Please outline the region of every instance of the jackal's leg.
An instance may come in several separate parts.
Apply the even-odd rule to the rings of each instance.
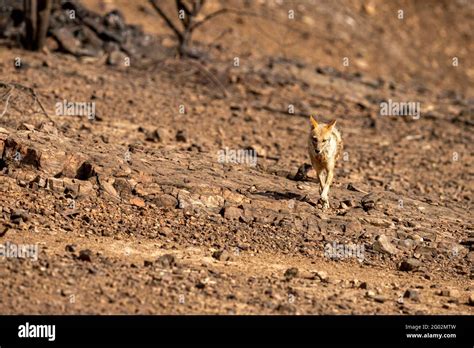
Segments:
[[[310,157],[312,166],[318,177],[320,185],[320,193],[322,192],[324,185],[324,180],[323,171],[324,169],[317,160],[313,157],[311,153],[310,152]]]
[[[327,173],[326,181],[323,189],[321,195],[321,199],[323,202],[323,208],[329,208],[329,203],[328,196],[331,183],[332,184],[334,173],[334,166],[333,168],[332,166],[328,168]]]
[[[317,172],[318,177],[320,185],[320,195],[322,192],[324,187],[324,183],[325,179],[324,177],[323,170],[321,170]]]

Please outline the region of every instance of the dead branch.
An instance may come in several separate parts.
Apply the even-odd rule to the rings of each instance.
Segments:
[[[224,85],[219,81],[215,75],[210,72],[207,68],[197,61],[193,60],[188,60],[200,70],[206,74],[208,78],[218,86],[222,91],[225,97],[229,97],[230,94]]]
[[[191,27],[191,31],[193,31],[197,28],[214,18],[221,15],[226,14],[233,14],[250,17],[256,17],[269,20],[268,19],[268,18],[256,13],[241,10],[229,8],[223,8],[207,15],[201,20],[197,22]]]
[[[54,120],[52,119],[44,107],[39,98],[39,97],[34,89],[30,87],[17,83],[13,82],[9,83],[1,82],[0,80],[0,87],[5,88],[10,88],[12,92],[14,88],[25,93],[29,94],[33,99],[39,106],[44,115],[54,124],[55,124]],[[9,106],[7,102],[6,107]],[[6,112],[6,109],[3,111]]]
[[[193,33],[196,29],[213,19],[224,14],[234,14],[244,16],[256,17],[277,22],[279,21],[273,18],[268,18],[262,15],[256,13],[230,8],[222,8],[207,15],[202,19],[198,21],[196,20],[205,3],[205,0],[193,0],[191,9],[183,0],[175,0],[176,9],[179,16],[183,15],[180,21],[182,28],[181,28],[172,21],[172,17],[166,14],[161,7],[157,4],[156,0],[149,0],[150,3],[155,10],[165,22],[169,28],[173,31],[179,42],[178,49],[179,56],[186,56],[193,57],[192,51],[187,48]]]
[[[207,22],[216,17],[225,14],[231,14],[243,16],[248,17],[253,17],[274,22],[282,25],[286,25],[287,23],[281,21],[276,18],[272,17],[265,16],[261,14],[248,11],[225,7],[215,11],[207,15],[202,19],[200,21],[196,22],[191,26],[191,30],[193,31]],[[291,28],[290,29],[297,32],[302,33],[299,29]]]
[[[0,118],[4,116],[8,108],[10,97],[11,99],[12,92],[14,88],[15,87],[11,87],[11,88],[7,93],[2,96],[2,101],[4,97],[8,95],[3,112],[0,114]]]
[[[158,14],[159,14],[166,23],[173,31],[180,41],[182,40],[183,36],[181,32],[175,25],[173,22],[166,14],[156,3],[154,0],[149,0],[150,3]]]

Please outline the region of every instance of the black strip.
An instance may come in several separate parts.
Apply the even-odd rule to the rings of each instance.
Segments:
[[[391,346],[419,346],[474,347],[474,321],[472,316],[113,316],[0,316],[0,347],[29,346],[41,347],[54,346],[83,346],[126,345],[132,347],[148,344],[155,346],[165,346],[183,344],[188,346],[207,345],[215,345],[226,346],[230,344],[251,345],[282,345],[292,347],[304,345],[315,346],[344,346],[348,347],[374,345],[382,347]],[[51,342],[46,338],[18,338],[19,326],[26,323],[39,325],[55,324],[55,341]],[[407,334],[456,334],[456,338],[407,338]],[[419,325],[419,330],[407,329],[406,325]],[[455,325],[455,328],[445,328],[438,325]],[[427,325],[428,330],[422,328]]]

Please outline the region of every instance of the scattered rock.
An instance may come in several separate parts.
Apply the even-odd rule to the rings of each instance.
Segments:
[[[392,228],[394,227],[394,223],[391,221],[386,219],[371,217],[359,217],[359,219],[361,222],[369,224],[377,227],[388,228]]]
[[[226,250],[218,250],[220,251],[215,251],[212,255],[213,258],[220,261],[230,261],[233,259],[233,255],[229,252]]]
[[[75,178],[81,180],[87,180],[90,178],[95,176],[96,174],[94,167],[90,162],[86,161],[79,166],[79,167],[76,171],[76,173]]]
[[[100,180],[100,185],[103,190],[109,195],[114,198],[118,199],[119,197],[119,196],[112,183],[104,180]]]
[[[286,270],[284,274],[285,280],[289,281],[290,280],[296,277],[297,277],[298,273],[298,269],[294,267]]]
[[[158,265],[163,268],[171,268],[175,266],[176,266],[176,260],[174,255],[170,254],[166,254],[161,256],[157,259],[157,261]]]
[[[287,303],[281,303],[283,304],[279,304],[275,309],[277,309],[275,310],[283,314],[294,314],[296,313],[296,309],[295,306]]]
[[[58,131],[56,127],[53,125],[47,122],[42,122],[39,127],[39,131],[40,131],[47,134],[54,135],[58,135]]]
[[[76,39],[72,31],[68,28],[57,28],[52,31],[53,35],[58,42],[62,50],[63,50],[74,55],[83,55],[83,52],[80,46],[80,41]]]
[[[457,298],[460,297],[460,293],[459,290],[455,289],[445,289],[437,292],[440,296],[449,297]]]
[[[68,178],[64,178],[63,181],[64,187],[64,191],[66,194],[70,194],[71,196],[76,197],[79,195],[79,184],[76,180]]]
[[[372,193],[365,195],[361,200],[361,205],[364,210],[367,211],[374,209],[375,209],[376,205],[378,201],[377,197]]]
[[[429,231],[424,230],[422,231],[417,231],[418,234],[422,237],[424,241],[433,242],[437,240],[437,235],[436,231],[431,230]]]
[[[341,202],[341,206],[343,204],[347,207],[355,207],[357,205],[356,202],[352,199],[346,199]]]
[[[151,201],[156,205],[156,206],[166,208],[176,208],[178,204],[178,200],[173,196],[168,194],[163,194],[156,197]]]
[[[148,260],[144,260],[144,267],[149,267],[153,266],[154,262],[153,264],[153,261]]]
[[[414,243],[412,239],[403,239],[398,242],[398,245],[401,247],[409,250],[413,249],[414,245]]]
[[[130,204],[131,204],[138,207],[143,208],[147,205],[146,204],[144,200],[138,197],[134,197],[130,199]]]
[[[64,192],[64,183],[61,179],[53,178],[48,178],[47,183],[47,188],[52,191],[61,193]]]
[[[360,233],[362,231],[362,227],[361,223],[357,220],[352,220],[343,225],[343,230],[345,234],[350,234],[348,235]]]
[[[473,306],[474,306],[474,292],[472,295],[471,293],[468,299],[468,305]]]
[[[424,246],[418,245],[415,249],[415,254],[421,255],[425,257],[426,258],[431,258],[435,257],[438,252],[437,248]],[[411,240],[413,239],[407,239],[407,241]]]
[[[26,210],[20,209],[16,209],[11,213],[11,217],[10,217],[12,222],[18,224],[21,222],[25,222],[29,220],[30,218],[29,214]]]
[[[365,291],[367,292],[365,293],[366,297],[370,298],[374,298],[376,295],[375,291],[371,290],[367,290],[369,291]]]
[[[164,226],[159,229],[158,234],[162,235],[163,236],[170,236],[172,234],[173,230],[171,228]]]
[[[185,131],[183,130],[178,130],[176,136],[176,141],[181,142],[187,142],[187,136]]]
[[[114,180],[113,185],[119,196],[123,199],[131,200],[133,193],[139,196],[145,196],[151,194],[151,190],[150,192],[144,189],[142,185],[138,185],[134,179],[126,179],[122,177],[116,177]]]
[[[239,208],[231,206],[227,207],[225,207],[224,210],[223,214],[224,218],[225,218],[229,220],[239,220],[240,218],[243,214],[243,210]]]
[[[76,251],[76,247],[78,247],[74,244],[68,244],[67,246],[66,244],[65,250],[68,252],[74,252]]]
[[[92,262],[92,252],[90,249],[80,250],[78,257],[77,258],[82,261],[88,262]]]
[[[387,298],[381,295],[376,295],[378,296],[374,296],[373,298],[375,302],[382,303],[386,302]]]
[[[319,278],[322,281],[326,281],[328,280],[328,276],[327,272],[323,271],[317,271],[316,273],[315,271],[315,276]]]
[[[414,235],[410,235],[410,237],[414,242],[418,244],[422,242],[423,242],[423,238],[417,234],[412,234]]]
[[[415,289],[407,289],[402,297],[410,299],[414,301],[419,301],[420,297],[420,291]]]
[[[186,210],[199,210],[201,209],[213,212],[218,212],[222,211],[222,206],[224,203],[224,198],[219,195],[201,195],[184,190],[179,190],[177,197],[178,199],[178,208]]]
[[[421,261],[418,260],[414,258],[409,258],[404,260],[403,260],[400,265],[399,268],[400,271],[404,271],[406,272],[413,271],[417,269],[422,265]]]
[[[107,60],[107,64],[113,66],[126,66],[126,64],[128,56],[124,53],[119,50],[114,50],[116,51],[112,51],[108,56]]]
[[[93,194],[95,195],[95,191],[94,186],[91,182],[87,181],[80,181],[79,186],[78,196],[89,196]]]
[[[37,184],[35,185],[39,188],[45,188],[47,184],[47,180],[39,175],[38,174],[30,183],[33,188],[33,184]]]
[[[205,282],[204,282],[200,280],[200,281],[197,282],[195,286],[196,288],[200,289],[204,289],[206,285]]]
[[[387,236],[382,234],[383,235],[379,235],[377,239],[374,243],[372,247],[373,247],[373,250],[383,253],[392,255],[398,253],[398,249],[391,243],[391,238]]]
[[[61,177],[73,178],[77,178],[82,180],[86,180],[93,175],[91,173],[87,173],[87,171],[92,171],[92,167],[87,161],[87,156],[81,153],[67,153],[63,165],[61,172]]]
[[[156,128],[154,131],[150,131],[145,133],[145,140],[151,142],[153,142],[157,143],[162,141],[162,138],[158,130]]]
[[[371,2],[367,3],[364,3],[362,6],[362,10],[367,14],[371,16],[375,14],[376,12],[376,8],[373,3],[369,3]]]
[[[258,144],[254,144],[252,145],[247,147],[244,149],[250,152],[248,153],[252,156],[257,157],[265,157],[267,156],[267,152],[264,147]]]
[[[450,298],[451,297],[459,297],[461,296],[461,292],[458,290],[454,289],[450,289],[448,294]]]
[[[293,179],[296,181],[306,181],[307,179],[307,175],[309,171],[312,167],[310,164],[304,163],[299,167],[297,172]]]
[[[20,130],[24,130],[33,131],[35,130],[35,126],[27,123],[22,123],[19,127],[18,129]]]

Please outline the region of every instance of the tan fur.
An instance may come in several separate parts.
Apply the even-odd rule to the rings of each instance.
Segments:
[[[321,200],[325,209],[329,207],[329,201],[328,197],[330,186],[332,183],[334,176],[334,171],[336,162],[342,151],[342,139],[340,133],[335,127],[336,122],[335,120],[327,124],[320,124],[310,115],[311,129],[309,137],[309,153],[312,165],[316,172],[320,183]]]

